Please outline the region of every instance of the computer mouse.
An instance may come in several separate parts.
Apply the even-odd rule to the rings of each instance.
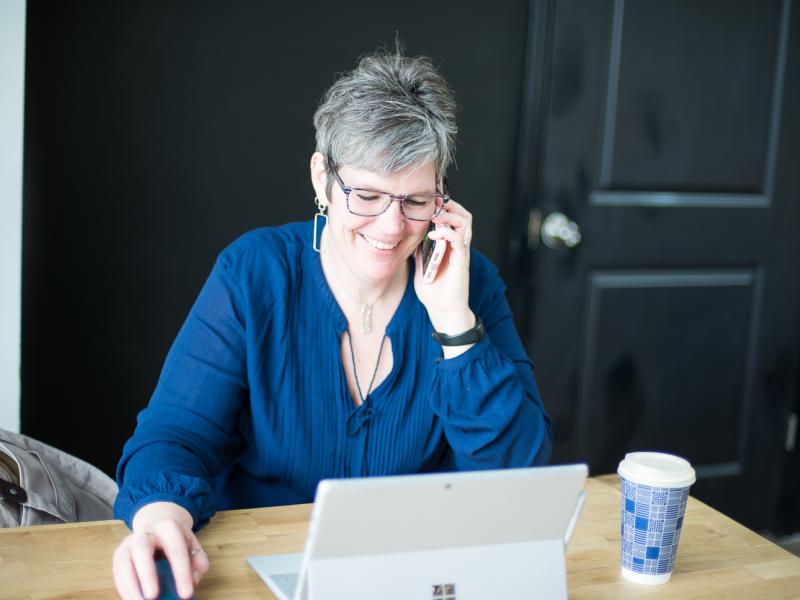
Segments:
[[[177,592],[174,578],[170,564],[166,558],[159,558],[155,560],[159,587],[159,594],[156,600],[182,600]],[[195,600],[193,595],[190,600]]]

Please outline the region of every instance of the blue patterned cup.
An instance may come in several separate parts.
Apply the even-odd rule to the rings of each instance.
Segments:
[[[672,575],[690,487],[696,480],[694,470],[686,459],[668,454],[649,452],[627,453],[618,469],[622,482],[621,523],[621,573],[625,578],[638,583],[653,585],[666,583]]]

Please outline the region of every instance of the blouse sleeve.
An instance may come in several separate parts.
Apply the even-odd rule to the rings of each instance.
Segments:
[[[215,512],[215,500],[211,480],[222,471],[238,444],[238,422],[242,403],[247,398],[246,351],[245,326],[238,289],[230,264],[223,253],[218,260],[171,348],[149,406],[139,414],[136,430],[125,446],[117,471],[117,480],[120,488],[113,513],[130,527],[133,516],[145,504],[160,501],[171,501],[187,509],[193,517],[195,529],[203,526]]]
[[[531,466],[545,464],[549,461],[552,445],[551,424],[543,406],[533,373],[533,364],[526,354],[515,328],[511,312],[505,297],[505,288],[495,268],[480,254],[473,252],[472,261],[475,266],[471,270],[470,308],[483,319],[486,332],[484,338],[463,354],[451,359],[439,361],[435,368],[432,396],[433,409],[442,422],[451,450],[456,469],[468,470]]]

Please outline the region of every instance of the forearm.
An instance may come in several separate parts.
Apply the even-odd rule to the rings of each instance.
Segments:
[[[190,515],[189,524],[197,528],[202,527],[215,511],[213,490],[210,481],[212,474],[207,469],[204,461],[181,445],[172,443],[147,443],[139,445],[133,440],[126,446],[117,476],[119,491],[114,510],[115,517],[123,520],[133,529],[133,518],[144,508],[159,503],[167,503],[180,507]]]
[[[528,361],[517,364],[494,348],[489,339],[482,339],[470,352],[451,360],[442,361],[438,364],[432,398],[433,409],[441,419],[448,441],[454,451],[458,469],[519,467],[545,463],[549,459],[551,444],[550,424],[539,399],[534,379]]]

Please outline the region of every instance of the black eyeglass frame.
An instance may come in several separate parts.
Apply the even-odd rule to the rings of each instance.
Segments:
[[[349,212],[357,216],[370,217],[378,216],[384,213],[391,205],[391,200],[399,201],[401,212],[406,219],[422,222],[430,221],[438,216],[451,198],[448,193],[447,180],[446,176],[442,176],[442,193],[424,193],[414,194],[412,196],[430,198],[442,198],[442,205],[437,207],[434,213],[431,217],[423,219],[411,217],[407,215],[404,209],[404,202],[410,195],[398,195],[376,190],[352,187],[345,185],[338,172],[337,168],[329,157],[326,157],[328,167],[345,195],[346,206]],[[388,196],[391,199],[381,211],[374,214],[365,214],[354,211],[349,205],[349,201],[350,193],[354,191],[360,191],[380,194]]]

